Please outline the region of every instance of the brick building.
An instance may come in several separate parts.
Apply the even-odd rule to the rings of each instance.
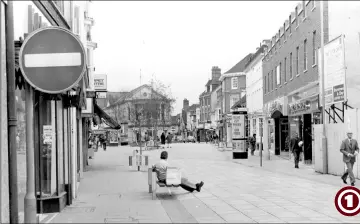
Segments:
[[[246,87],[246,76],[245,72],[246,65],[250,62],[252,54],[249,54],[229,70],[220,77],[220,81],[222,82],[222,91],[221,96],[222,98],[221,103],[222,101],[221,109],[222,113],[223,121],[222,125],[220,129],[221,136],[224,138],[220,140],[226,142],[227,147],[232,147],[232,132],[231,134],[232,129],[230,121],[231,117],[231,107],[237,102],[245,95]]]
[[[312,125],[320,122],[319,97],[319,84],[317,51],[320,46],[320,13],[318,1],[303,1],[296,5],[295,9],[273,37],[266,53],[263,59],[264,101],[264,109],[266,117],[264,135],[264,148],[274,150],[276,155],[280,155],[289,156],[289,149],[288,145],[289,139],[296,132],[304,141],[304,160],[310,163],[313,159],[312,141],[311,137]],[[327,22],[327,13],[324,14],[324,32],[326,33],[328,29]],[[324,2],[324,10],[326,13],[327,3]],[[325,43],[328,41],[325,34]]]

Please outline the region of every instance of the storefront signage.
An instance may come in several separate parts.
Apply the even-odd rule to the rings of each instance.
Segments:
[[[317,95],[310,98],[302,100],[289,104],[289,115],[295,115],[299,114],[310,113],[314,111],[318,110],[319,95]]]
[[[107,95],[107,93],[105,92],[96,92],[96,98],[101,99],[106,99]]]
[[[43,125],[43,144],[52,144],[52,125]]]
[[[346,97],[345,86],[346,73],[345,56],[344,36],[342,35],[334,39],[324,46],[324,77],[325,99],[325,104],[328,105],[344,101]]]
[[[55,26],[51,26],[38,29],[27,36],[20,50],[20,54],[19,63],[21,71],[26,81],[34,88],[42,92],[54,94],[65,92],[75,86],[82,78],[86,70],[85,53],[83,45],[77,36],[67,29]]]
[[[98,91],[101,90],[106,91],[107,89],[107,75],[94,75],[94,89]]]

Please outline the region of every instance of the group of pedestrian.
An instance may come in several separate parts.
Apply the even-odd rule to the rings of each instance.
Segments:
[[[171,133],[169,132],[167,133],[167,137],[163,131],[160,137],[161,142],[161,146],[162,145],[165,147],[166,142],[167,144],[167,148],[171,148],[172,139],[173,137]]]

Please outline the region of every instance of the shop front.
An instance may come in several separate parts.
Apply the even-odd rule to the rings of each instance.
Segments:
[[[265,149],[267,149],[276,155],[288,157],[289,153],[289,147],[288,126],[287,107],[283,106],[287,104],[287,97],[281,97],[264,105],[264,111],[265,118],[264,129],[266,129],[264,132],[264,141],[263,145]]]
[[[291,137],[298,135],[304,142],[303,148],[304,156],[304,163],[308,164],[312,164],[315,160],[314,156],[315,150],[313,150],[314,145],[313,130],[313,124],[320,124],[321,120],[321,112],[319,108],[319,96],[316,92],[315,88],[312,92],[309,91],[300,93],[289,97],[289,103],[288,107],[289,115],[289,126]]]

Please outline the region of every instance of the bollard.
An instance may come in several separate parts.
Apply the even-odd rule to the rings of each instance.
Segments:
[[[131,160],[133,160],[131,155],[130,157],[129,155],[129,170],[132,170],[133,166],[133,161]]]

